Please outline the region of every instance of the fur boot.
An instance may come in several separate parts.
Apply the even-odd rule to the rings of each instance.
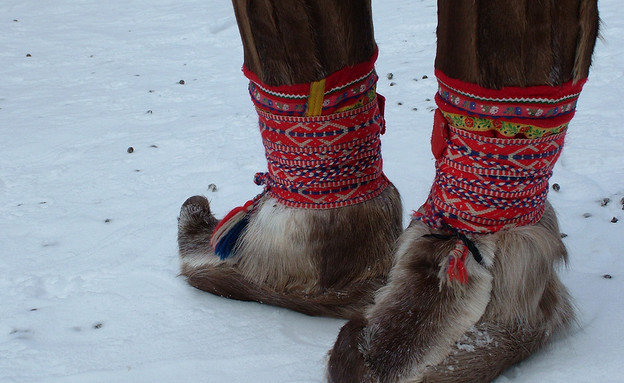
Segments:
[[[524,359],[537,350],[557,332],[566,328],[573,320],[574,316],[568,293],[557,277],[556,270],[566,259],[566,251],[561,239],[554,211],[549,204],[539,223],[479,237],[475,241],[482,258],[481,263],[469,257],[465,264],[469,280],[467,284],[449,281],[444,270],[446,259],[456,240],[431,237],[431,228],[414,220],[401,237],[400,245],[388,284],[377,293],[375,303],[362,318],[352,320],[342,329],[330,356],[327,381],[335,383],[360,382],[489,382],[511,365]]]
[[[380,196],[360,204],[337,209],[313,210],[286,207],[265,195],[251,217],[247,228],[239,240],[233,256],[222,260],[213,253],[210,240],[218,221],[211,212],[207,199],[199,196],[189,198],[181,208],[178,226],[178,241],[181,260],[181,273],[193,287],[218,295],[235,299],[260,302],[285,307],[305,314],[348,318],[372,302],[373,293],[385,283],[392,261],[392,250],[401,230],[401,204],[399,194],[393,186],[389,186]]]
[[[323,178],[330,187],[349,197],[359,198],[353,183],[346,185],[334,173],[322,174],[333,165],[314,168],[317,173],[309,172],[308,164],[300,169],[289,169],[293,162],[304,162],[313,156],[307,152],[295,161],[291,157],[275,159],[284,153],[285,142],[299,154],[313,145],[310,141],[326,141],[321,145],[334,145],[328,152],[339,152],[354,143],[370,142],[365,151],[352,151],[331,159],[340,162],[344,159],[361,162],[340,165],[346,173],[361,173],[362,183],[371,185],[369,168],[372,163],[381,171],[381,161],[366,153],[378,153],[376,132],[351,138],[347,146],[336,133],[339,129],[321,135],[317,129],[326,117],[378,102],[374,86],[376,79],[370,59],[378,50],[374,41],[370,0],[274,0],[260,1],[234,0],[233,5],[243,45],[245,73],[250,80],[250,94],[262,120],[261,129],[269,163],[269,175],[262,177],[268,192],[256,202],[246,221],[246,225],[225,258],[217,244],[217,256],[213,251],[210,237],[222,238],[218,220],[212,215],[207,199],[198,196],[189,198],[182,207],[179,220],[178,239],[182,273],[191,285],[214,294],[236,299],[256,301],[285,307],[310,315],[350,317],[372,302],[374,292],[385,283],[392,261],[392,250],[402,230],[402,210],[399,194],[392,185],[380,187],[375,195],[356,203],[329,209],[317,205],[309,209],[282,203],[290,198],[290,192]],[[283,123],[303,114],[307,116],[321,116],[303,130],[293,134],[301,126],[284,128]],[[373,122],[360,121],[361,132],[378,126],[383,134],[382,110]],[[359,63],[370,61],[371,65],[358,74]],[[355,124],[342,129],[352,132]],[[318,189],[306,195],[315,197]],[[317,159],[327,153],[316,152]],[[300,177],[307,171],[305,183]],[[301,94],[309,95],[308,99],[301,99]],[[292,183],[285,189],[284,182]]]
[[[330,382],[396,383],[401,382],[490,382],[513,364],[526,358],[575,320],[569,294],[557,277],[556,269],[567,260],[553,208],[545,201],[552,167],[563,142],[562,137],[574,112],[575,100],[588,74],[599,22],[596,0],[538,2],[529,0],[461,2],[438,0],[437,52],[435,66],[439,81],[432,147],[436,162],[436,180],[419,219],[414,220],[402,236],[388,284],[377,293],[375,303],[365,314],[348,322],[342,329],[330,354],[327,376]],[[461,250],[465,234],[470,236],[468,257]],[[453,238],[447,232],[464,233]],[[548,112],[544,107],[543,101],[550,102]]]

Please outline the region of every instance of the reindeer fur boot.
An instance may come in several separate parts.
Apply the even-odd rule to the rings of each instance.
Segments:
[[[268,163],[268,172],[256,174],[256,183],[265,185],[265,191],[245,205],[235,209],[220,221],[215,218],[206,199],[199,196],[189,198],[182,207],[179,219],[178,240],[182,274],[193,287],[229,298],[255,301],[281,306],[310,315],[349,317],[371,303],[374,292],[385,283],[392,261],[392,250],[402,229],[402,210],[399,194],[382,172],[380,137],[384,130],[383,99],[374,91],[377,78],[374,69],[375,54],[370,61],[345,68],[320,81],[289,86],[270,86],[262,83],[254,73],[244,69],[250,80],[250,93],[259,116],[259,124]]]
[[[413,220],[402,236],[388,285],[379,290],[374,303],[361,318],[351,320],[343,327],[331,352],[328,367],[328,381],[334,383],[366,383],[413,382],[460,383],[490,382],[510,366],[526,358],[546,343],[556,332],[564,329],[573,321],[574,315],[567,291],[556,275],[557,267],[566,261],[566,249],[561,241],[554,210],[548,205],[542,218],[537,224],[477,237],[470,242],[478,249],[478,259],[469,252],[460,265],[450,265],[449,256],[464,243],[456,237],[431,228],[419,220]]]
[[[567,127],[572,117],[584,81],[569,82],[559,87],[509,87],[499,90],[488,89],[451,78],[438,71],[439,88],[432,140],[433,153],[436,158],[436,176],[428,199],[401,237],[388,284],[376,294],[375,303],[363,316],[348,323],[341,331],[330,355],[328,375],[329,382],[439,382],[489,382],[511,365],[527,357],[573,321],[574,316],[568,293],[557,277],[556,270],[566,259],[566,251],[561,239],[554,211],[546,200],[549,177],[562,148]]]
[[[438,0],[437,52],[435,66],[439,85],[431,148],[436,159],[436,175],[429,197],[400,239],[389,281],[376,295],[375,304],[343,327],[329,357],[327,376],[332,383],[366,382],[385,383],[411,382],[464,383],[490,382],[513,364],[531,355],[575,319],[569,295],[557,276],[556,269],[567,260],[554,211],[546,200],[552,169],[562,149],[566,131],[582,87],[588,75],[593,49],[598,33],[598,12],[596,0],[541,2],[527,0],[462,2]]]

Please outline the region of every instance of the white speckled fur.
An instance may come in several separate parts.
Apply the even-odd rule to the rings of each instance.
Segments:
[[[234,256],[238,261],[238,266],[244,276],[259,284],[266,284],[278,290],[295,287],[303,288],[317,277],[317,268],[313,261],[314,257],[310,252],[310,215],[315,214],[313,210],[292,208],[279,204],[274,198],[267,198],[261,202],[257,211],[251,219],[245,232],[239,240],[240,245],[236,247]]]

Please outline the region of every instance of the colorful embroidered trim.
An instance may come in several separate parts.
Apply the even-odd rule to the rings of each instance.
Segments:
[[[490,233],[535,223],[542,217],[548,189],[548,181],[564,144],[565,130],[539,138],[507,138],[493,137],[462,129],[463,125],[457,126],[455,118],[447,119],[445,113],[454,113],[466,117],[486,118],[487,107],[498,107],[489,111],[491,118],[543,128],[552,129],[568,123],[574,113],[573,107],[583,85],[568,83],[561,87],[506,88],[499,91],[491,90],[449,79],[439,73],[441,91],[437,94],[438,109],[435,114],[432,138],[432,150],[436,159],[436,176],[427,201],[415,216],[432,227],[441,228],[450,227],[461,233],[468,234]],[[449,82],[453,86],[452,93],[445,89],[450,89]]]
[[[249,91],[251,98],[257,109],[276,115],[306,116],[326,115],[359,108],[374,101],[377,97],[376,89],[377,77],[373,66],[377,57],[376,52],[369,61],[345,68],[332,74],[325,79],[308,84],[299,84],[288,86],[269,86],[261,83],[258,77],[247,68],[243,67],[243,72],[250,79]],[[379,98],[381,108],[383,114],[383,98]]]
[[[466,131],[479,132],[496,132],[502,137],[507,137],[512,138],[520,136],[528,138],[538,138],[563,132],[569,126],[567,122],[551,128],[543,128],[528,124],[507,121],[503,119],[496,119],[477,117],[451,113],[442,112],[443,116],[448,120],[451,125]]]
[[[470,131],[493,132],[494,136],[536,138],[559,133],[565,129],[574,115],[576,104],[581,91],[586,80],[582,80],[575,83],[569,82],[557,87],[545,86],[523,87],[506,87],[499,90],[489,89],[448,77],[440,71],[436,71],[439,87],[436,97],[437,106],[452,125]]]
[[[377,53],[367,62],[344,68],[323,80],[307,84],[273,87],[262,84],[256,76],[247,69],[243,69],[250,82],[249,91],[259,117],[259,125],[268,164],[268,172],[256,174],[254,182],[265,187],[264,192],[244,205],[233,210],[219,223],[212,236],[211,243],[217,255],[224,259],[231,254],[239,237],[262,196],[267,194],[286,206],[311,209],[326,209],[342,207],[364,202],[381,194],[389,184],[382,170],[380,135],[386,130],[383,115],[384,98],[376,93],[377,76],[373,68]]]

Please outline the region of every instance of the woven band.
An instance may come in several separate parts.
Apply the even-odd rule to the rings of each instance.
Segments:
[[[327,115],[361,107],[377,99],[381,104],[383,115],[383,98],[377,98],[376,85],[378,78],[374,69],[374,65],[377,57],[376,51],[369,61],[346,67],[330,75],[326,78],[316,82],[290,85],[274,86],[263,84],[257,76],[247,68],[243,67],[244,74],[250,80],[249,91],[252,100],[257,109],[275,115],[310,116]]]
[[[563,147],[566,128],[574,113],[574,107],[584,81],[576,84],[568,83],[560,87],[504,88],[500,90],[490,90],[449,78],[438,72],[440,87],[436,100],[439,108],[436,112],[432,137],[432,150],[436,159],[436,176],[427,201],[414,216],[431,226],[438,228],[450,227],[456,231],[468,234],[490,233],[536,223],[542,217],[548,190],[548,181]],[[466,129],[465,121],[471,121],[476,118],[484,119],[492,129]],[[513,132],[498,127],[511,125],[528,127],[515,133],[513,138],[501,138]],[[538,131],[540,138],[525,138]]]
[[[388,179],[383,175],[382,165],[380,135],[383,128],[383,119],[376,102],[372,102],[364,107],[327,116],[307,117],[276,116],[259,110],[259,121],[268,167],[268,173],[257,173],[255,182],[266,186],[269,194],[284,205],[298,208],[321,209],[342,207],[366,201],[381,194],[388,184]]]

